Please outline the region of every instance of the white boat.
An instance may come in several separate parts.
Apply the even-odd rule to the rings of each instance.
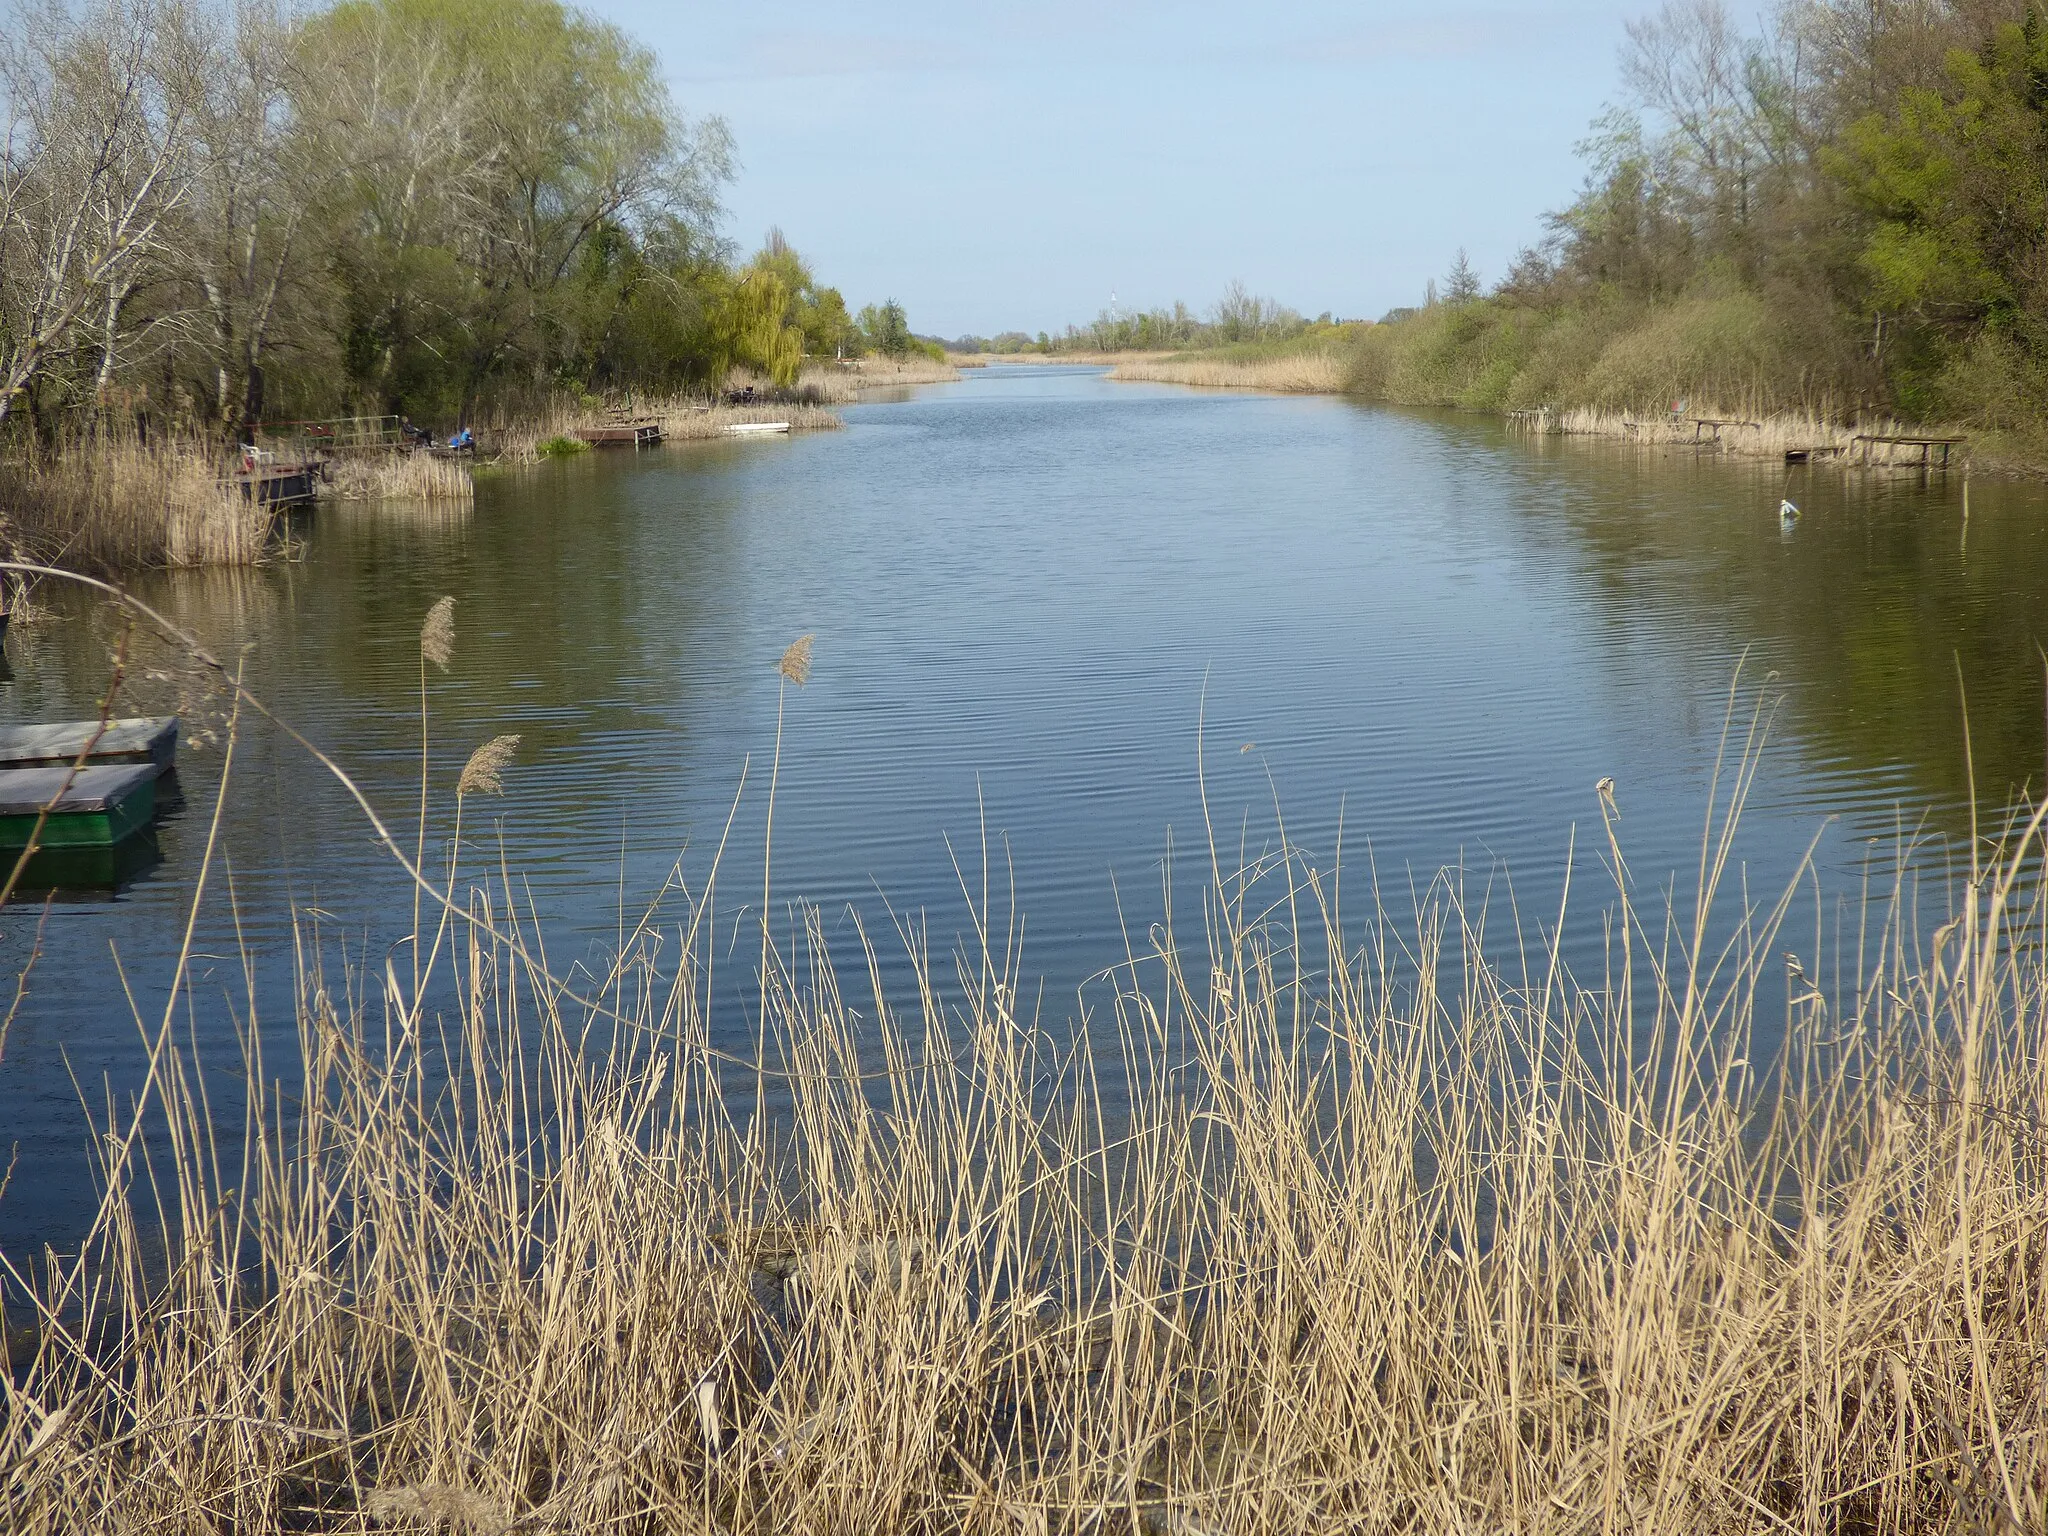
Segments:
[[[725,434],[744,436],[766,434],[788,433],[791,429],[790,423],[786,421],[777,422],[749,422],[728,424],[724,429]]]

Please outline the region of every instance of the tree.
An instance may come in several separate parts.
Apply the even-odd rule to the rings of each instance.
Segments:
[[[1456,305],[1468,303],[1478,298],[1481,292],[1481,283],[1477,273],[1470,263],[1465,249],[1461,247],[1457,251],[1453,264],[1447,276],[1444,292],[1446,302]]]
[[[912,349],[913,343],[905,309],[892,297],[879,307],[871,304],[863,307],[858,316],[857,325],[865,349],[895,358],[906,356]]]
[[[0,156],[0,427],[45,369],[80,346],[98,342],[97,381],[109,380],[120,347],[128,298],[149,264],[166,250],[166,219],[186,196],[186,108],[152,69],[164,32],[164,14],[149,0],[108,0],[76,18],[53,2],[21,13],[21,30],[0,47],[0,82],[6,93],[6,140]]]
[[[1916,87],[1903,91],[1894,115],[1869,114],[1854,124],[1829,163],[1871,217],[1859,259],[1881,332],[1887,314],[1941,342],[1931,357],[1936,368],[1979,338],[2039,384],[2048,367],[2048,22],[2031,6],[2024,21],[2000,26],[1978,50],[1950,53],[1944,89]]]

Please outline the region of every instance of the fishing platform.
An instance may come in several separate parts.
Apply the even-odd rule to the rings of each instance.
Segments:
[[[291,461],[248,457],[234,473],[232,480],[246,500],[262,506],[301,505],[312,501],[323,472],[320,463],[314,460]]]
[[[1948,469],[1951,450],[1968,439],[1961,436],[1896,434],[1858,434],[1852,440],[1852,451],[1860,444],[1863,466],[1871,465],[1873,450],[1881,445],[1886,449],[1884,465],[1923,469],[1936,468]],[[1918,458],[1908,458],[1901,466],[1896,454],[1901,447],[1918,447]],[[1932,451],[1940,448],[1940,461],[1938,465],[1932,464]]]
[[[625,422],[575,428],[576,437],[593,446],[628,446],[636,448],[658,446],[663,440],[662,426],[656,422]]]
[[[107,721],[93,720],[0,728],[0,850],[19,852],[33,841],[42,849],[115,847],[145,831],[152,824],[158,803],[157,782],[174,769],[178,726],[176,717],[137,717]]]

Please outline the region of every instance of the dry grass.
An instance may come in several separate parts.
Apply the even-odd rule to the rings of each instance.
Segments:
[[[474,484],[467,462],[418,452],[347,455],[331,460],[323,491],[344,500],[474,500]]]
[[[613,962],[569,986],[546,970],[506,884],[475,889],[416,939],[427,981],[304,972],[289,1080],[251,1054],[250,1150],[215,1145],[179,1002],[145,1028],[156,1062],[144,1118],[113,1112],[92,1143],[109,1199],[81,1251],[38,1272],[43,1320],[16,1357],[0,1439],[0,1504],[8,1531],[405,1530],[791,1533],[1860,1532],[2040,1532],[2048,1522],[2048,1051],[2048,982],[2037,817],[1972,874],[1953,921],[1923,943],[1903,879],[1852,923],[1844,954],[1792,963],[1785,1050],[1765,1055],[1766,1000],[1789,936],[1782,904],[1711,923],[1751,759],[1710,823],[1698,888],[1664,914],[1614,896],[1608,976],[1582,988],[1541,945],[1504,959],[1447,878],[1402,922],[1375,906],[1347,921],[1334,875],[1290,848],[1208,879],[1201,935],[1160,932],[1112,976],[1090,1050],[1022,1015],[1017,926],[984,908],[949,981],[926,959],[909,995],[885,996],[871,952],[835,969],[815,912],[771,954],[758,1024],[735,1016],[753,980],[714,980],[715,868],[671,924],[651,913]],[[713,1048],[741,1036],[764,1064]]]
[[[1858,431],[1889,433],[1905,430],[1894,423],[1860,427],[1843,425],[1816,417],[1788,414],[1765,414],[1747,417],[1745,424],[1720,428],[1718,451],[1731,456],[1782,460],[1788,451],[1821,449],[1838,455],[1847,463],[1852,440]],[[1744,418],[1746,413],[1702,408],[1677,421],[1665,416],[1638,418],[1619,412],[1576,407],[1551,414],[1541,425],[1568,435],[1598,436],[1650,444],[1696,447],[1700,431],[1693,418],[1720,416]],[[1706,429],[1705,438],[1712,443],[1714,429]]]
[[[898,359],[876,356],[840,363],[821,361],[807,364],[799,377],[799,389],[815,390],[825,403],[853,403],[865,392],[878,388],[901,387],[958,381],[961,366],[972,366],[952,359],[942,362],[920,356]]]
[[[562,403],[497,432],[498,461],[527,465],[541,461],[540,445],[556,437],[574,438],[576,430],[622,419],[653,421],[661,425],[665,441],[714,439],[723,436],[728,426],[750,422],[788,421],[793,432],[840,429],[845,424],[835,413],[818,405],[799,403],[728,406],[685,397],[667,398],[633,398],[618,405],[616,413]]]
[[[1298,393],[1338,393],[1346,389],[1346,365],[1338,353],[1325,349],[1275,357],[1243,360],[1186,355],[1119,361],[1109,375],[1112,379],[1157,382],[1215,388],[1244,389]]]
[[[268,548],[275,513],[251,502],[226,480],[226,469],[203,445],[181,442],[146,448],[129,439],[79,444],[35,462],[0,465],[0,536],[17,555],[79,568],[110,571],[156,566],[243,565],[261,561]]]

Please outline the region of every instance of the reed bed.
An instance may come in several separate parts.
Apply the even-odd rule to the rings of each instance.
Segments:
[[[130,438],[79,443],[33,460],[0,465],[0,535],[16,554],[103,572],[157,566],[245,565],[260,562],[268,550],[274,519],[272,510],[249,501],[228,479],[226,469],[207,446],[186,440],[146,447]]]
[[[961,366],[972,366],[951,358],[943,362],[921,356],[893,359],[880,355],[842,362],[821,361],[807,364],[799,376],[798,388],[816,391],[821,401],[832,404],[854,403],[867,391],[879,388],[901,387],[958,381]]]
[[[474,483],[469,465],[462,461],[419,452],[344,455],[329,462],[321,491],[342,500],[355,501],[392,499],[473,501]]]
[[[1857,427],[1807,415],[1780,413],[1751,416],[1738,425],[1720,428],[1718,450],[1731,456],[1782,460],[1789,451],[1819,451],[1846,459],[1858,431],[1889,432],[1904,430],[1895,424]],[[1550,414],[1551,429],[1570,435],[1603,437],[1664,445],[1694,446],[1698,432],[1692,416],[1676,419],[1661,415],[1634,417],[1626,413],[1588,408],[1573,408]],[[1703,408],[1692,415],[1711,417],[1721,413]],[[1728,417],[1741,417],[1743,413],[1730,410]],[[1712,442],[1712,428],[1705,435]]]
[[[1583,985],[1542,941],[1504,960],[1452,877],[1431,885],[1409,913],[1343,911],[1337,874],[1284,844],[1236,869],[1211,852],[1194,935],[1163,925],[1107,977],[1090,1044],[1027,1013],[1017,923],[982,902],[950,967],[907,929],[918,980],[889,996],[871,939],[834,958],[815,911],[762,938],[760,976],[714,971],[715,863],[675,913],[649,912],[611,962],[569,983],[549,970],[515,884],[442,867],[406,967],[329,976],[305,935],[294,1061],[277,1078],[246,1029],[247,1148],[220,1141],[177,995],[157,1020],[144,1101],[106,1111],[92,1144],[107,1200],[76,1256],[7,1263],[39,1317],[10,1343],[0,1505],[9,1532],[272,1530],[1082,1533],[2041,1531],[2048,1522],[2048,966],[2037,815],[1970,871],[1951,921],[1922,943],[1905,874],[1850,919],[1842,954],[1795,961],[1779,1051],[1765,1000],[1789,938],[1789,898],[1714,921],[1753,760],[1715,802],[1696,887],[1665,910],[1639,908],[1618,876],[1607,974]],[[512,739],[472,757],[452,815],[478,794],[518,784]],[[1614,869],[1624,870],[1606,783],[1598,796]]]
[[[698,440],[720,437],[730,425],[753,422],[788,421],[793,432],[840,429],[845,424],[835,413],[817,404],[796,402],[730,405],[686,397],[631,398],[611,410],[599,410],[563,403],[495,431],[496,461],[530,465],[548,456],[542,446],[562,438],[576,443],[576,430],[626,419],[659,422],[666,440]]]
[[[1247,359],[1209,358],[1193,355],[1120,361],[1109,372],[1112,379],[1157,382],[1205,387],[1300,393],[1341,393],[1347,388],[1346,361],[1332,350],[1311,350],[1282,356]]]

